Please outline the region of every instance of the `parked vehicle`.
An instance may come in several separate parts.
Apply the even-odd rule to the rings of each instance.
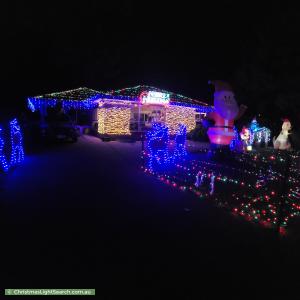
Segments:
[[[78,138],[78,134],[74,125],[72,124],[58,122],[58,123],[53,124],[49,124],[48,130],[48,134],[51,140],[64,141],[76,142]]]
[[[56,142],[54,141],[76,142],[78,138],[79,135],[74,124],[67,115],[63,114],[61,114],[50,120],[49,120],[40,126],[42,138],[48,141],[51,141]]]

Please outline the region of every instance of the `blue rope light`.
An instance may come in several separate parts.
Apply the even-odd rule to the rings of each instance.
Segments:
[[[33,112],[37,111],[36,110],[35,106],[32,101],[32,99],[28,99],[28,108]]]

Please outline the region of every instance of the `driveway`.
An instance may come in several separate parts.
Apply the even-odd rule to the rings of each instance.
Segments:
[[[181,192],[142,172],[139,167],[141,143],[103,142],[95,137],[83,136],[77,143],[53,147],[43,152],[27,156],[25,162],[6,176],[0,192],[1,199],[2,259],[1,266],[2,280],[1,285],[6,288],[97,288],[96,293],[104,299],[116,299],[115,293],[137,295],[142,299],[159,299],[163,289],[183,299],[189,299],[190,294],[201,296],[207,289],[211,294],[220,291],[238,294],[239,288],[255,294],[261,286],[270,291],[297,287],[298,276],[294,276],[290,271],[299,267],[299,239],[282,240],[270,230],[255,226],[242,220],[235,218],[206,200],[200,200],[187,192]]]

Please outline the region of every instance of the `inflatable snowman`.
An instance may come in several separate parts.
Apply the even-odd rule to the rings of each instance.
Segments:
[[[214,97],[214,103],[215,111],[209,114],[208,118],[215,121],[215,125],[209,128],[208,132],[208,136],[210,140],[211,144],[219,146],[229,146],[235,134],[234,131],[234,121],[242,116],[247,108],[247,107],[243,105],[239,108],[235,99],[233,91],[230,85],[222,81],[217,80],[215,81],[209,81],[208,84],[213,84],[215,88]]]
[[[285,150],[289,150],[291,147],[291,145],[288,138],[291,133],[290,131],[292,127],[290,122],[288,119],[284,119],[283,122],[282,126],[282,130],[277,138],[274,137],[273,140],[274,149]]]

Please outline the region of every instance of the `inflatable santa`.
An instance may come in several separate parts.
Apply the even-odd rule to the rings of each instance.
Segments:
[[[277,138],[274,137],[273,140],[274,149],[285,150],[287,150],[291,149],[291,145],[289,141],[289,136],[291,133],[290,131],[292,127],[290,121],[287,119],[283,119],[282,130]]]
[[[209,81],[208,84],[213,84],[215,88],[214,95],[214,106],[215,110],[207,116],[208,118],[215,121],[215,125],[209,128],[208,132],[208,136],[212,144],[219,146],[228,146],[234,137],[234,121],[242,116],[247,108],[246,106],[242,105],[238,107],[233,91],[231,87],[228,83],[221,81],[217,80],[215,81]]]

